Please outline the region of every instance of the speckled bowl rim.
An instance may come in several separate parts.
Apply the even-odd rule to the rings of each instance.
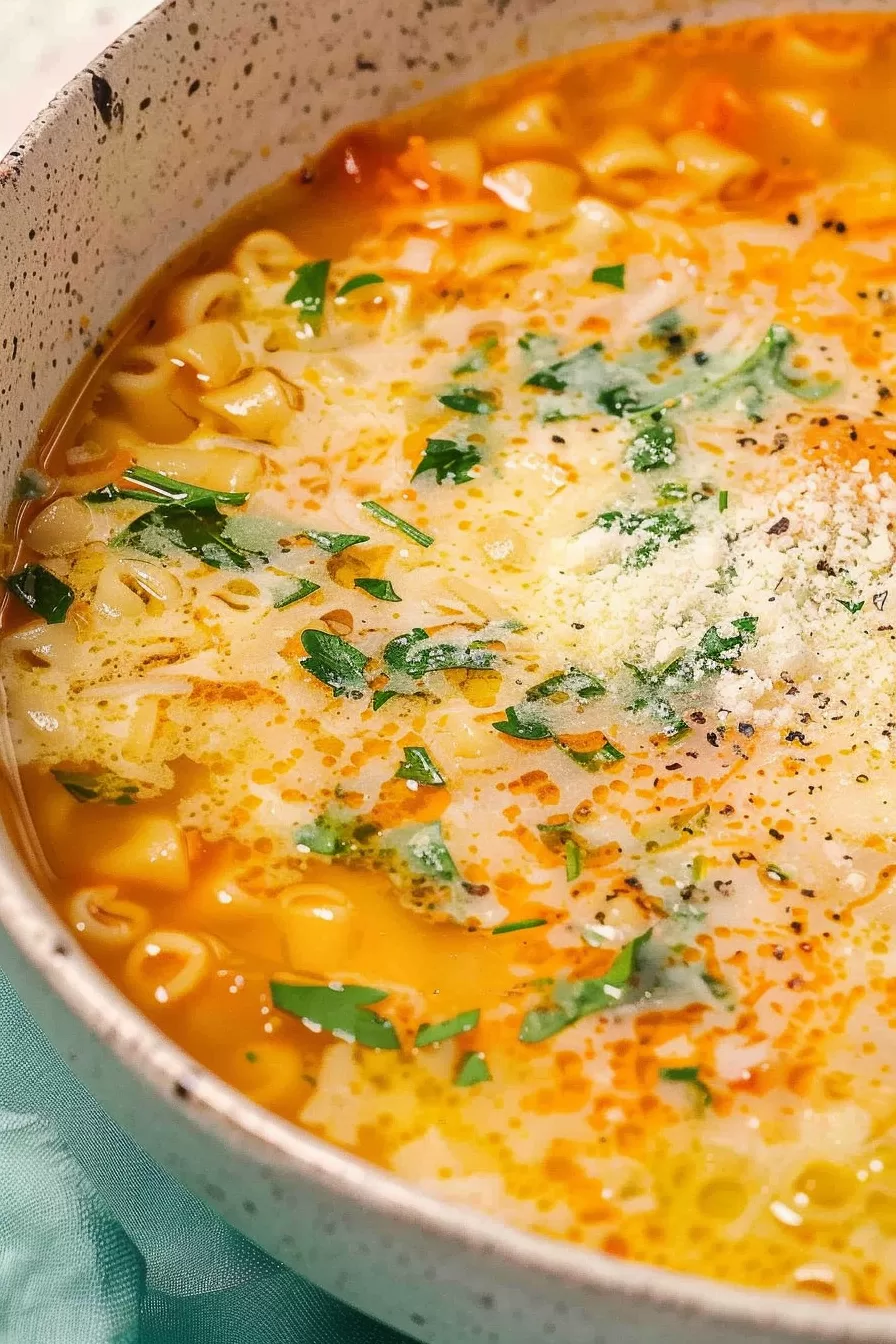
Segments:
[[[606,1300],[614,1295],[710,1321],[823,1340],[896,1342],[896,1309],[801,1298],[795,1294],[752,1289],[623,1259],[518,1229],[491,1216],[429,1196],[395,1175],[318,1138],[257,1105],[209,1071],[168,1038],[123,995],[82,950],[40,890],[16,850],[0,853],[0,921],[21,953],[77,1018],[113,1052],[119,1061],[173,1107],[185,1109],[194,1125],[230,1148],[237,1160],[246,1154],[298,1176],[386,1218],[406,1224],[473,1253],[493,1256],[562,1284],[593,1290]],[[23,157],[39,150],[41,135],[59,124],[82,101],[90,72],[86,69],[64,86],[0,162],[0,170],[18,168]],[[125,45],[140,44],[168,8],[164,2],[120,36],[96,59],[105,60]],[[882,9],[881,0],[871,0],[859,9]],[[847,2],[823,8],[847,9]],[[796,9],[818,8],[810,2]]]

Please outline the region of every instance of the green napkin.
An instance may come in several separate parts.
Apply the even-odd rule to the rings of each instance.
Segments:
[[[67,1069],[24,1008],[7,979],[0,975],[0,1344],[401,1344],[402,1336],[359,1315],[277,1263],[231,1228],[160,1168],[116,1126]]]

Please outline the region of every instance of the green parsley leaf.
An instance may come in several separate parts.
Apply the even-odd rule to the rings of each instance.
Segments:
[[[473,1009],[459,1014],[448,1020],[435,1024],[423,1024],[418,1028],[414,1043],[416,1049],[439,1043],[474,1029],[479,1024],[480,1014],[480,1009]]]
[[[732,1004],[733,996],[731,989],[725,981],[704,971],[700,976],[701,980],[705,983],[712,997],[721,1002]]]
[[[498,347],[499,342],[496,336],[491,335],[486,337],[474,346],[472,352],[453,369],[453,375],[482,372],[489,367],[489,355]]]
[[[575,881],[581,874],[583,866],[583,855],[581,849],[574,839],[568,839],[565,843],[564,849],[565,859],[565,868],[567,881]]]
[[[589,764],[596,753],[579,753],[563,745],[542,711],[534,709],[534,705],[544,702],[560,705],[572,699],[580,703],[587,703],[605,694],[605,686],[591,674],[573,666],[566,672],[556,674],[529,689],[522,703],[504,708],[505,719],[491,725],[502,734],[521,740],[537,741],[552,739],[579,764]]]
[[[620,290],[625,290],[625,263],[594,268],[591,277],[592,283],[601,283]]]
[[[297,603],[320,589],[320,585],[304,578],[293,581],[287,581],[276,587],[274,591],[273,608],[278,609],[284,609]]]
[[[533,918],[530,919],[506,923],[492,928],[492,935],[494,936],[528,930],[547,925],[548,921],[542,918]]]
[[[114,536],[108,544],[112,547],[129,547],[157,557],[167,557],[173,548],[184,551],[202,560],[212,568],[248,570],[255,563],[268,558],[263,552],[239,545],[227,536],[227,529],[231,519],[220,513],[215,504],[190,507],[175,502],[156,506],[142,514]]]
[[[352,848],[351,836],[354,828],[354,820],[342,819],[323,813],[313,822],[297,828],[294,834],[295,843],[300,850],[307,850],[318,855],[332,857],[345,853]]]
[[[49,479],[41,472],[35,468],[27,467],[22,470],[16,480],[14,491],[15,498],[23,500],[34,500],[43,498],[49,493],[51,486]]]
[[[207,508],[222,503],[234,506],[244,504],[249,497],[248,492],[230,492],[213,490],[206,487],[184,482],[160,473],[136,466],[130,466],[124,471],[121,478],[129,484],[123,488],[111,483],[83,496],[85,501],[91,503],[104,503],[124,499],[133,499],[156,503],[165,502],[182,504],[193,509]]]
[[[312,629],[302,631],[301,640],[308,657],[300,661],[300,666],[332,690],[334,697],[360,698],[368,688],[363,674],[369,660],[363,653],[337,635]]]
[[[718,509],[721,514],[728,509],[729,495],[727,490],[720,490],[718,494]]]
[[[483,416],[493,413],[497,406],[497,398],[494,392],[473,387],[460,387],[439,395],[436,399],[446,408],[465,414]]]
[[[663,1081],[681,1082],[689,1085],[694,1088],[697,1095],[699,1107],[701,1111],[712,1105],[712,1095],[707,1085],[699,1076],[699,1068],[695,1066],[687,1066],[683,1067],[660,1067],[659,1076]]]
[[[371,701],[371,707],[373,711],[377,711],[392,699],[397,697],[400,693],[395,690],[384,688],[374,692]]]
[[[697,334],[696,328],[685,325],[680,312],[675,308],[665,310],[648,323],[648,330],[652,339],[663,347],[670,356],[683,354],[696,342]]]
[[[481,462],[481,454],[478,447],[470,443],[440,438],[428,438],[424,453],[412,476],[412,480],[428,472],[434,472],[438,484],[448,481],[452,484],[464,483],[473,479],[469,471]]]
[[[537,701],[551,699],[557,704],[569,699],[584,703],[603,696],[606,690],[605,686],[593,675],[573,666],[566,672],[556,674],[529,689],[525,697],[527,701]]]
[[[396,637],[387,644],[383,651],[383,660],[390,671],[418,680],[432,672],[456,669],[486,670],[495,667],[496,656],[494,652],[475,643],[459,644],[436,641],[421,628],[414,628],[404,634]]]
[[[677,461],[677,433],[674,425],[664,419],[643,426],[635,435],[630,445],[629,464],[634,472],[643,472],[669,467]]]
[[[127,781],[112,772],[72,772],[59,769],[52,769],[51,774],[66,791],[79,802],[101,802],[119,806],[131,805],[137,802],[138,785]]]
[[[559,361],[538,369],[525,380],[525,386],[565,395],[561,400],[547,399],[542,408],[542,421],[547,422],[590,415],[598,411],[620,417],[637,406],[642,382],[648,387],[641,374],[604,359],[602,343],[596,342]]]
[[[412,871],[440,883],[449,884],[460,880],[460,873],[444,841],[440,821],[419,825],[401,836],[401,848],[408,866]]]
[[[814,401],[834,393],[838,385],[831,381],[803,378],[791,370],[786,361],[788,351],[797,343],[793,333],[785,326],[776,323],[771,325],[759,345],[742,363],[719,379],[707,385],[697,396],[701,405],[708,406],[716,405],[730,396],[736,396],[749,419],[755,422],[763,417],[766,401],[778,388],[804,400]]]
[[[75,596],[74,590],[41,564],[27,564],[19,571],[7,577],[4,581],[9,592],[25,606],[46,620],[48,624],[63,623]]]
[[[390,581],[386,579],[366,578],[354,578],[354,587],[361,589],[376,599],[389,602],[400,602],[401,598],[395,591]]]
[[[856,614],[862,610],[865,604],[864,601],[852,601],[838,598],[834,599],[851,614]]]
[[[403,747],[404,762],[396,772],[395,777],[414,782],[420,785],[441,786],[445,785],[445,779],[430,757],[425,747],[419,746]]]
[[[379,285],[385,283],[383,277],[375,273],[362,273],[348,279],[337,291],[335,298],[343,298],[360,288],[372,285]]]
[[[493,1080],[485,1056],[482,1052],[469,1052],[463,1057],[454,1080],[455,1086],[466,1087]]]
[[[665,667],[645,671],[629,664],[629,668],[644,692],[628,708],[633,712],[645,711],[658,721],[668,739],[673,740],[688,731],[687,725],[669,701],[668,696],[681,694],[690,690],[697,684],[730,668],[754,637],[758,619],[747,614],[730,622],[733,634],[723,636],[716,627],[710,627],[703,636],[697,649],[686,652]]]
[[[550,1037],[571,1024],[585,1017],[631,1001],[634,977],[640,969],[640,952],[652,935],[652,930],[648,930],[621,949],[604,976],[576,981],[554,982],[552,995],[553,1005],[530,1010],[524,1017],[519,1033],[519,1040],[525,1043],[537,1043]]]
[[[286,304],[296,308],[303,319],[306,333],[315,336],[319,335],[322,326],[328,277],[331,263],[328,259],[303,264],[294,271],[295,279],[283,299]]]
[[[688,486],[684,483],[678,482],[667,482],[660,486],[656,494],[657,504],[662,507],[685,501],[689,498],[690,491]]]
[[[609,511],[598,516],[594,525],[606,530],[617,528],[623,536],[635,537],[641,542],[628,553],[624,563],[627,569],[643,568],[654,562],[663,543],[673,544],[694,530],[693,524],[672,509],[659,512],[638,512],[627,514],[616,511]]]
[[[492,726],[504,735],[521,740],[533,741],[550,739],[554,736],[551,728],[524,704],[517,706],[508,706],[504,711],[505,717],[503,721],[493,722]]]
[[[346,534],[308,529],[304,529],[300,534],[329,554],[337,555],[350,547],[371,540],[368,536],[357,534]]]
[[[362,507],[372,513],[375,518],[383,524],[399,531],[420,546],[427,548],[433,544],[434,538],[423,532],[390,511],[376,501],[367,500],[362,502]]]
[[[400,1042],[393,1026],[388,1020],[370,1011],[370,1005],[377,1003],[387,997],[387,991],[362,986],[346,985],[339,988],[329,985],[299,985],[278,981],[270,981],[272,999],[275,1007],[316,1027],[340,1035],[368,1048],[395,1050],[400,1049]]]

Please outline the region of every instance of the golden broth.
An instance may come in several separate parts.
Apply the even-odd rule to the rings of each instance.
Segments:
[[[70,389],[22,478],[10,530],[1,665],[24,794],[60,910],[110,976],[173,1038],[256,1101],[440,1194],[542,1232],[687,1271],[871,1303],[896,1301],[896,1087],[889,1049],[896,999],[892,914],[893,553],[896,228],[896,27],[888,19],[832,17],[676,32],[541,65],[341,137],[313,164],[236,213],[139,299],[106,355]]]

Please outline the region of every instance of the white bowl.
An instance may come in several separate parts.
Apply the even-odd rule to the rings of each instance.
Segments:
[[[6,297],[0,345],[0,436],[5,497],[53,399],[81,359],[102,348],[106,328],[141,284],[176,250],[240,199],[290,169],[344,126],[532,58],[547,56],[680,18],[719,20],[772,9],[728,3],[653,12],[648,1],[604,0],[433,0],[351,0],[314,7],[301,0],[170,0],[114,45],[59,95],[0,166],[0,292]],[[262,1247],[337,1296],[430,1344],[647,1344],[717,1344],[721,1341],[896,1341],[896,1313],[751,1291],[619,1260],[514,1230],[480,1214],[442,1203],[267,1113],[198,1066],[139,1013],[86,957],[50,907],[8,839],[0,859],[0,956],[2,964],[64,1059],[108,1110],[152,1155]]]

